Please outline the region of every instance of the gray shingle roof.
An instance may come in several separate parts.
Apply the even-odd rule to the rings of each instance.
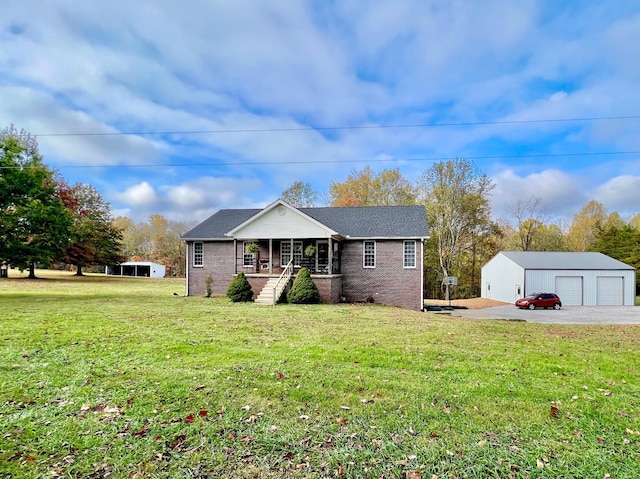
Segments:
[[[635,268],[601,253],[593,252],[529,252],[501,251],[502,254],[516,263],[526,269],[536,269],[540,270],[544,269],[561,270],[627,270]]]
[[[381,238],[388,237],[411,238],[427,237],[429,233],[424,206],[382,206],[378,207],[337,207],[299,208],[300,211],[345,237],[360,238]],[[182,236],[184,240],[205,239],[229,239],[224,234],[263,210],[255,209],[225,209],[219,211]]]

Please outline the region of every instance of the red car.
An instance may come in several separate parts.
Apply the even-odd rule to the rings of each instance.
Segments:
[[[537,307],[542,307],[546,308],[551,307],[556,310],[560,309],[562,305],[560,298],[555,293],[534,293],[526,296],[526,297],[519,299],[515,302],[515,306],[519,308],[526,308],[533,310]]]

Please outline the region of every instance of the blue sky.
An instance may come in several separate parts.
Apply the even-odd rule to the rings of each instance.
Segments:
[[[12,124],[36,135],[45,161],[69,181],[93,184],[118,214],[140,221],[155,213],[177,220],[201,220],[221,208],[261,207],[272,202],[295,181],[309,182],[316,191],[327,193],[330,183],[344,181],[351,170],[397,168],[412,181],[440,159],[469,158],[496,183],[491,200],[495,217],[504,217],[516,202],[539,196],[551,217],[569,218],[592,198],[625,216],[640,213],[640,2],[530,1],[239,0],[57,1],[15,0],[0,18],[0,126]],[[605,120],[578,121],[587,118],[617,118]]]

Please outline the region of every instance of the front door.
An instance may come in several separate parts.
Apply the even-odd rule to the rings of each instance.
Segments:
[[[316,255],[316,272],[328,273],[329,259],[329,252],[328,241],[324,240],[318,240],[316,243],[317,250]]]

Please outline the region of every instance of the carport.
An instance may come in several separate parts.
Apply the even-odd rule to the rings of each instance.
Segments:
[[[552,292],[557,294],[565,305],[604,306],[632,306],[635,302],[635,268],[601,253],[591,252],[524,252],[504,251],[499,253],[482,267],[482,297],[511,303],[520,297],[537,292]]]
[[[109,275],[130,276],[140,277],[163,278],[166,270],[165,266],[154,262],[135,262],[125,262],[118,265],[107,267],[105,273]]]

